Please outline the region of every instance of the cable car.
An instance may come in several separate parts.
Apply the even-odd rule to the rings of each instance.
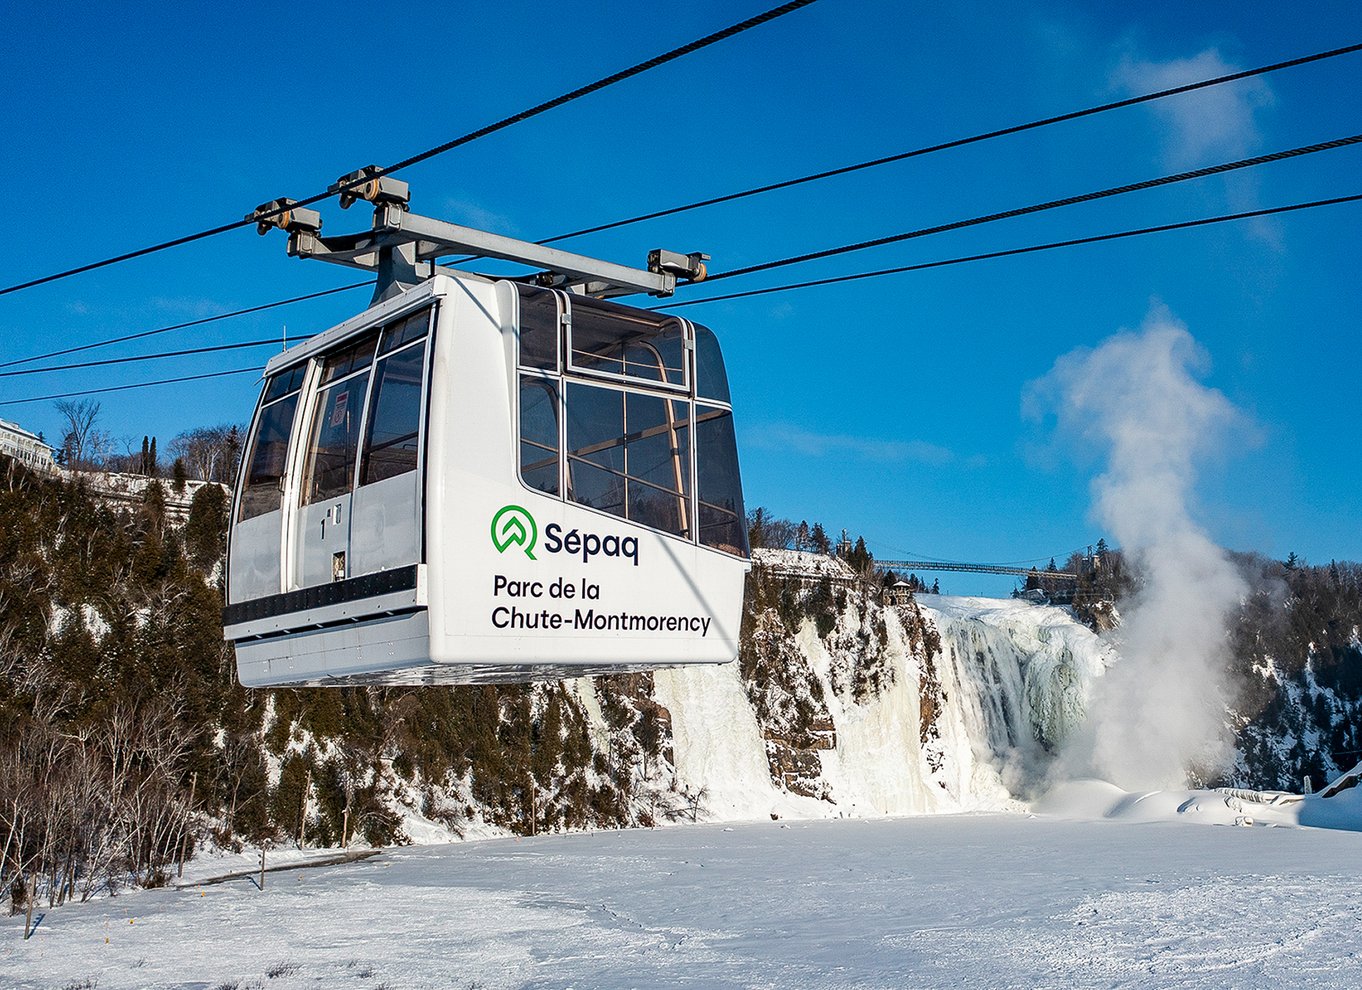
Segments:
[[[310,210],[282,214],[292,253],[370,268],[381,275],[375,302],[365,312],[273,357],[266,370],[231,508],[223,633],[235,645],[239,678],[245,686],[515,682],[731,661],[737,654],[743,579],[750,563],[729,388],[717,338],[703,325],[601,298],[675,285],[667,265],[694,272],[697,257],[654,251],[652,271],[622,269],[406,213],[402,201],[377,204],[374,231],[360,237],[323,238]],[[421,255],[452,250],[553,265],[533,283],[446,269]]]

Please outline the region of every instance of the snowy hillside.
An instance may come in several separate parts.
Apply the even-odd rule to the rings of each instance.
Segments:
[[[1099,718],[1083,718],[1085,702],[1123,668],[1109,646],[1065,610],[1016,602],[893,594],[862,554],[858,569],[829,554],[759,549],[747,587],[739,660],[726,666],[518,686],[250,691],[239,687],[220,626],[223,495],[215,485],[197,491],[186,524],[175,523],[155,485],[127,510],[93,498],[85,486],[20,472],[0,487],[0,622],[10,690],[0,701],[10,730],[0,740],[0,825],[24,850],[0,867],[10,906],[50,907],[173,876],[183,849],[375,846],[686,823],[815,819],[1020,809],[1042,792],[1065,755]],[[1258,561],[1265,581],[1245,603],[1230,643],[1242,691],[1216,718],[1239,747],[1223,781],[1240,787],[1300,790],[1303,773],[1318,787],[1358,760],[1362,705],[1362,567],[1342,563],[1323,568]],[[71,821],[96,823],[66,843]]]

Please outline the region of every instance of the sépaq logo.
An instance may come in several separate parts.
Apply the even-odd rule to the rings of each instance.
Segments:
[[[491,539],[498,552],[503,553],[513,545],[521,546],[529,559],[536,560],[533,552],[537,539],[537,526],[533,517],[525,508],[515,505],[506,505],[494,514],[491,524]]]
[[[585,564],[597,556],[630,558],[636,567],[639,563],[638,538],[630,536],[602,535],[591,532],[581,532],[574,528],[565,533],[558,523],[550,523],[545,527],[543,549],[552,554],[565,553],[580,557]],[[491,522],[491,539],[498,552],[503,554],[512,546],[520,546],[529,559],[536,560],[534,550],[538,541],[538,527],[532,515],[520,505],[506,505],[495,513]]]

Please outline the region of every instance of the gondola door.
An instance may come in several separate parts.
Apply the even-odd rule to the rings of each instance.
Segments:
[[[352,497],[349,560],[350,573],[355,576],[385,572],[421,562],[423,516],[421,462],[425,372],[428,365],[428,331],[432,310],[428,307],[384,328],[372,378],[359,465],[358,485]]]
[[[350,544],[352,499],[369,382],[377,338],[375,333],[323,359],[319,385],[313,398],[298,492],[299,501],[293,532],[293,560],[291,586],[297,590],[351,577]]]

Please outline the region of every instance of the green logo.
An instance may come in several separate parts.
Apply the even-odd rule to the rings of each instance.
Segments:
[[[506,505],[494,514],[491,524],[491,538],[494,546],[502,554],[512,545],[521,546],[529,559],[536,560],[533,551],[537,541],[537,527],[533,517],[525,508],[515,505]]]

